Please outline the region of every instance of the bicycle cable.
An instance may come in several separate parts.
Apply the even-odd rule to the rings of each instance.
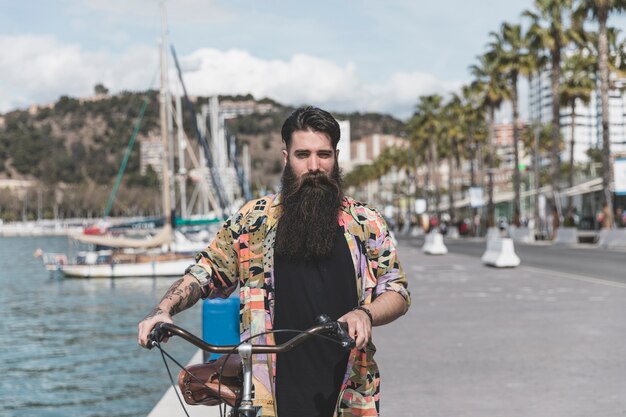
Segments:
[[[264,332],[253,335],[245,339],[233,347],[230,352],[226,354],[226,358],[220,367],[218,374],[218,388],[217,392],[219,404],[220,417],[226,417],[226,403],[222,399],[220,395],[221,389],[221,384],[223,368],[231,355],[236,353],[236,352],[241,345],[248,342],[253,339],[263,335],[278,333],[284,333],[288,332],[302,334],[307,334],[341,344],[341,342],[331,337],[322,334],[312,333],[305,330],[285,329],[278,329]],[[166,356],[179,367],[183,370],[199,383],[203,384],[205,383],[190,372],[182,365],[162,348],[160,342],[154,342],[153,346],[156,346],[159,350],[163,360],[171,383],[180,404],[184,411],[186,416],[190,417],[181,399],[175,384],[165,357]]]
[[[165,358],[165,354],[175,363],[179,366],[181,366],[174,358],[162,349],[159,342],[153,342],[153,346],[156,346],[159,350],[161,354],[164,363],[171,383],[178,400],[185,413],[186,417],[190,417],[183,403],[177,390],[172,377],[170,369]]]

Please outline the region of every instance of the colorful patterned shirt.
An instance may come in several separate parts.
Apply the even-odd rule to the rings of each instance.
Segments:
[[[274,316],[274,255],[273,251],[277,222],[281,212],[280,195],[271,195],[248,203],[237,213],[225,222],[210,245],[196,256],[196,261],[209,275],[206,292],[209,297],[226,297],[239,287],[240,303],[240,324],[241,340],[271,330]],[[406,301],[406,309],[411,304],[405,275],[398,261],[396,248],[382,216],[372,208],[349,198],[345,198],[338,219],[352,256],[360,305],[367,305],[384,292],[393,291],[402,295]],[[379,416],[379,372],[373,357],[376,349],[371,341],[365,350],[351,350],[334,417]],[[275,358],[271,355],[254,355],[253,362],[254,404],[262,407],[262,417],[275,417],[274,395]],[[260,336],[252,340],[254,344],[274,344],[274,336],[269,334]]]

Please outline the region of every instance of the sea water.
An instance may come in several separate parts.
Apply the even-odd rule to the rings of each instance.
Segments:
[[[170,385],[160,353],[155,349],[149,351],[137,345],[137,324],[157,303],[176,278],[66,279],[48,272],[33,254],[38,247],[45,252],[62,252],[67,250],[68,242],[65,237],[0,237],[0,416],[40,417],[97,417],[146,416]],[[175,322],[196,334],[201,335],[201,308],[199,304],[176,316]],[[166,350],[184,365],[197,349],[179,339],[173,339],[165,345]],[[177,376],[176,365],[170,364],[175,380]]]

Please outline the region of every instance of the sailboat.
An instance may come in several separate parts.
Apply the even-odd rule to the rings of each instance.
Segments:
[[[57,271],[69,278],[109,278],[130,277],[181,276],[186,268],[194,262],[193,255],[207,246],[208,239],[197,241],[187,239],[177,230],[172,227],[177,223],[171,208],[173,190],[170,174],[170,159],[168,153],[168,142],[170,134],[168,112],[171,102],[167,85],[167,77],[166,24],[164,20],[161,47],[161,60],[160,117],[163,148],[162,165],[162,201],[164,218],[162,229],[153,236],[144,239],[80,233],[69,237],[74,241],[94,246],[95,250],[78,252],[76,257],[70,263],[66,254],[50,253],[42,253],[44,264],[48,270]]]

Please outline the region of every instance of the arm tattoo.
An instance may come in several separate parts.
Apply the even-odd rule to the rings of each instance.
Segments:
[[[158,306],[154,308],[144,319],[145,320],[149,319],[155,316],[163,313],[163,310],[159,307]]]
[[[191,282],[188,286],[184,287],[180,287],[173,291],[173,295],[177,296],[177,299],[172,306],[170,313],[173,315],[178,313],[192,306],[200,299],[202,295],[202,291],[200,285],[196,282]],[[175,301],[171,295],[168,299]]]
[[[173,299],[173,295],[178,291],[180,291],[179,288],[183,281],[183,279],[181,278],[172,284],[172,285],[167,291],[160,301],[162,301],[166,299],[172,300]]]

